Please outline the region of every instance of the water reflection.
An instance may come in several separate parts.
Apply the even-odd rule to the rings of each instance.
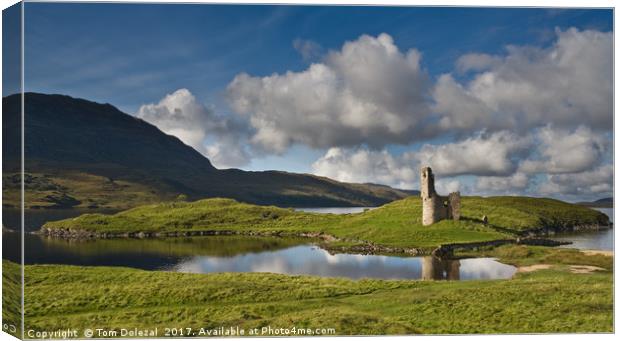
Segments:
[[[459,260],[444,260],[431,256],[423,257],[422,274],[422,279],[427,280],[460,280],[460,267],[461,265]]]
[[[356,279],[365,278],[400,279],[453,280],[489,279],[510,278],[517,270],[512,266],[500,263],[490,258],[479,258],[459,260],[444,260],[429,256],[425,257],[402,257],[371,255],[332,254],[316,246],[300,245],[282,250],[253,254],[245,254],[227,258],[201,257],[192,257],[181,262],[170,269],[176,271],[198,273],[227,272],[266,272],[299,275],[307,274],[328,277],[344,277]]]
[[[346,214],[359,213],[376,208],[377,207],[310,207],[306,208],[297,208],[294,210],[313,213],[323,213],[342,214]]]
[[[128,239],[105,239],[80,241],[49,238],[30,234],[24,234],[25,264],[56,264],[134,267],[147,270],[160,270],[177,264],[184,259],[195,256],[230,257],[240,254],[247,254],[284,249],[308,241],[307,239],[227,236],[216,236],[197,238]],[[19,233],[3,233],[2,241],[4,257],[14,262],[19,262],[20,257],[19,246]]]
[[[144,269],[200,273],[227,272],[266,272],[296,275],[314,275],[326,277],[401,279],[414,279],[457,280],[510,278],[517,269],[488,258],[453,260],[441,260],[430,257],[402,257],[373,255],[333,254],[315,245],[308,244],[308,239],[265,238],[233,236],[219,236],[184,238],[146,239],[118,239],[77,242],[46,238],[28,234],[25,238],[26,253],[25,264],[62,264],[96,266],[120,266]],[[9,253],[9,259],[19,257],[16,240],[18,233],[3,233],[3,246]]]
[[[560,241],[568,241],[573,243],[571,244],[563,245],[560,247],[594,250],[614,251],[614,228],[611,229],[605,229],[597,231],[587,231],[572,233],[562,233],[554,235],[552,239]],[[609,217],[612,223],[614,219],[613,208],[592,208],[603,213]]]
[[[53,221],[76,217],[83,214],[90,213],[95,213],[110,214],[118,212],[118,210],[108,209],[90,209],[81,208],[77,209],[26,209],[24,212],[24,229],[28,232],[39,230],[43,224],[49,221]],[[2,219],[3,226],[13,230],[21,230],[20,219],[21,214],[19,209],[11,208],[2,208]]]
[[[607,215],[612,223],[613,223],[614,219],[614,212],[613,208],[601,208],[595,207],[597,208],[591,208],[593,209],[603,213]]]
[[[590,250],[597,250],[614,251],[614,236],[613,229],[603,229],[605,230],[593,231],[589,231],[574,233],[563,233],[554,235],[552,239],[560,241],[567,241],[572,244],[562,245],[559,247],[568,248],[572,248]]]

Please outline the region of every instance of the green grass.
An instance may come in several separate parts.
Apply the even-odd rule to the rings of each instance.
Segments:
[[[520,231],[544,227],[559,228],[583,225],[608,225],[608,219],[604,214],[590,208],[553,199],[509,196],[499,197],[469,197],[463,202],[462,211],[463,216],[481,219],[482,215],[487,215],[489,223],[501,228]]]
[[[130,181],[116,179],[75,171],[64,171],[61,175],[38,173],[26,173],[24,178],[25,184],[25,208],[92,208],[125,209],[148,203],[155,203],[161,201],[163,197],[170,201],[175,198],[176,194],[154,189],[146,185]],[[19,173],[8,173],[3,176],[3,206],[16,208],[20,206],[21,180]]]
[[[76,218],[46,223],[44,229],[73,229],[104,233],[151,232],[174,232],[216,230],[227,230],[243,232],[298,234],[303,233],[322,233],[332,235],[346,242],[361,243],[371,243],[394,248],[412,248],[431,249],[443,244],[486,241],[513,237],[520,231],[548,226],[552,221],[560,227],[572,225],[590,225],[608,222],[605,215],[592,209],[555,200],[518,197],[494,197],[490,198],[466,197],[462,199],[462,221],[445,220],[427,227],[421,224],[421,200],[417,197],[409,197],[363,213],[343,215],[308,213],[270,206],[260,206],[240,203],[231,199],[206,199],[194,202],[172,202],[142,206],[112,215],[96,214],[86,214]],[[479,219],[484,215],[489,216],[489,225],[484,225]]]
[[[154,238],[135,239],[131,238],[103,239],[78,241],[74,242],[55,238],[46,239],[44,246],[50,253],[63,252],[70,248],[71,252],[77,257],[92,257],[103,253],[122,254],[130,254],[140,249],[145,255],[164,255],[174,257],[210,256],[225,257],[232,257],[242,254],[263,252],[267,250],[274,251],[288,248],[311,242],[306,238],[255,237],[250,236],[232,236],[186,237]]]
[[[2,265],[2,322],[6,327],[3,326],[3,331],[17,337],[21,337],[21,285],[22,281],[21,274],[21,269],[19,265],[15,263],[3,260]]]
[[[494,333],[594,332],[611,332],[613,328],[613,279],[611,273],[574,274],[558,269],[522,274],[511,280],[436,282],[393,280],[355,280],[256,273],[191,274],[144,271],[124,268],[33,265],[25,268],[26,298],[25,319],[26,329],[49,330],[64,328],[144,328],[165,327],[216,328],[220,326],[239,326],[245,329],[269,326],[276,328],[335,328],[337,334]]]
[[[476,251],[457,251],[454,256],[463,258],[480,257],[491,257],[498,258],[501,262],[518,266],[525,266],[537,264],[577,265],[585,265],[601,267],[609,271],[613,271],[613,258],[611,257],[599,254],[595,255],[587,255],[579,250],[575,249],[559,248],[552,248],[540,246],[510,245],[505,245],[492,248],[491,247]]]

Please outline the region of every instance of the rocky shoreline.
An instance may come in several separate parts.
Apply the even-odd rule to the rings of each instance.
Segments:
[[[571,242],[556,241],[556,240],[541,238],[517,238],[515,239],[505,239],[482,242],[465,243],[445,244],[433,250],[432,255],[441,258],[451,258],[455,251],[468,251],[475,250],[486,247],[495,247],[510,244],[542,246],[549,246],[551,247],[571,244]]]
[[[597,231],[611,229],[613,228],[613,223],[610,222],[608,225],[595,224],[581,225],[556,225],[548,226],[537,228],[529,229],[521,232],[519,235],[525,237],[548,236],[552,236],[558,233],[584,232],[589,231]]]
[[[79,240],[98,239],[131,238],[138,238],[136,239],[151,238],[182,237],[204,236],[227,235],[265,236],[286,237],[303,237],[320,239],[328,241],[339,239],[331,235],[319,232],[311,232],[291,233],[284,231],[245,231],[223,230],[205,230],[158,232],[138,231],[140,232],[122,232],[118,233],[110,232],[98,232],[76,229],[50,229],[43,227],[38,231],[33,233],[53,238]]]
[[[323,243],[320,245],[331,253],[382,254],[404,254],[409,255],[430,254],[433,249],[401,248],[397,248],[384,246],[361,240],[341,238],[321,232],[300,232],[272,231],[245,231],[223,230],[211,230],[168,232],[149,232],[101,233],[83,230],[67,229],[48,229],[44,227],[38,231],[33,233],[53,238],[72,240],[110,239],[119,238],[134,238],[138,239],[149,238],[187,237],[204,236],[230,236],[234,235],[243,236],[274,237],[298,237],[319,240]],[[342,242],[355,243],[355,245],[347,246],[333,246],[329,244],[333,242]]]
[[[224,236],[229,235],[271,237],[299,237],[320,240],[322,247],[332,254],[344,253],[384,255],[406,255],[410,256],[423,255],[432,255],[442,258],[451,258],[456,250],[474,250],[485,247],[493,247],[508,244],[514,244],[548,246],[570,245],[570,242],[563,242],[531,236],[480,242],[445,244],[435,248],[405,248],[384,246],[361,240],[341,238],[321,232],[256,231],[210,230],[167,232],[132,232],[116,233],[106,232],[102,233],[83,230],[69,229],[49,229],[44,227],[34,233],[53,238],[76,240],[125,238],[134,238],[138,239],[151,238],[210,236]],[[340,246],[330,245],[334,242],[352,243],[353,245]]]

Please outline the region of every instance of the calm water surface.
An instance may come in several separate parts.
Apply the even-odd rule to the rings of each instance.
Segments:
[[[26,235],[26,264],[61,264],[103,266],[123,266],[143,269],[200,273],[227,272],[266,272],[295,275],[302,274],[330,277],[400,279],[444,279],[457,280],[510,278],[516,271],[515,267],[498,262],[490,258],[482,258],[458,260],[441,260],[431,257],[403,257],[370,255],[330,254],[316,245],[308,244],[308,240],[227,236],[215,236],[189,238],[100,240],[76,242]],[[3,246],[13,261],[19,261],[16,245],[18,235],[14,233],[3,233]]]
[[[322,213],[343,214],[347,214],[364,212],[366,210],[371,210],[377,207],[309,207],[307,208],[295,208],[295,210],[299,211],[315,213]]]
[[[573,244],[564,245],[560,247],[596,250],[614,251],[614,228],[598,231],[571,233],[558,234],[552,237],[552,239],[563,241],[569,241]],[[592,208],[606,214],[612,223],[614,220],[613,208]]]
[[[109,214],[117,212],[119,210],[105,209],[26,209],[24,213],[24,225],[25,231],[35,231],[40,229],[40,228],[45,222],[65,219],[79,216],[80,215],[88,213],[96,213]],[[3,208],[2,215],[3,225],[13,230],[20,230],[20,210],[11,208]]]

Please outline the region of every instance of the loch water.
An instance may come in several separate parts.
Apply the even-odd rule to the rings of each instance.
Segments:
[[[61,264],[91,266],[121,266],[150,270],[198,273],[233,272],[264,272],[295,275],[313,275],[327,277],[398,279],[440,279],[458,280],[510,278],[517,271],[515,267],[501,263],[491,258],[478,258],[455,260],[441,260],[434,257],[408,257],[350,254],[332,254],[305,239],[237,236],[212,236],[183,238],[125,239],[103,239],[83,241],[71,241],[26,234],[24,240],[26,251],[25,264]],[[10,261],[19,261],[18,237],[17,233],[3,233],[3,247]]]
[[[596,231],[585,231],[574,233],[565,233],[554,235],[552,239],[560,241],[567,241],[572,243],[560,247],[593,250],[597,250],[614,251],[614,228],[613,228]],[[610,219],[613,224],[614,219],[613,208],[592,208],[606,214]]]
[[[327,277],[398,279],[468,280],[477,279],[500,279],[513,277],[516,267],[501,263],[491,258],[475,258],[456,260],[442,260],[432,257],[409,257],[350,254],[332,254],[308,239],[237,236],[213,236],[182,238],[129,239],[105,239],[81,241],[72,241],[49,238],[27,233],[24,237],[25,264],[58,264],[96,266],[120,266],[149,270],[200,273],[229,272],[265,272],[295,275],[313,275]],[[582,233],[570,235],[556,235],[555,239],[574,241],[569,247],[596,249],[613,249],[613,229],[591,233]],[[36,231],[46,221],[71,217],[84,213],[83,211],[43,210],[29,210],[26,215],[26,231]],[[20,262],[19,235],[13,232],[3,232],[4,259]],[[370,208],[360,207],[356,208],[308,208],[302,210],[315,212],[341,214],[357,213]],[[11,217],[5,216],[5,221],[10,228]],[[613,211],[602,210],[612,218]]]

